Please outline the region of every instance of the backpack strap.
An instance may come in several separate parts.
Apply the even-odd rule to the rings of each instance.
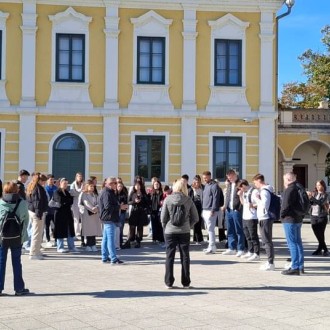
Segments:
[[[21,201],[21,197],[20,199],[18,199],[14,208],[12,212],[16,214],[16,212]]]

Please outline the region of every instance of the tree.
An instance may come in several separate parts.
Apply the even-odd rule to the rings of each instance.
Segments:
[[[321,40],[325,47],[325,51],[324,53],[312,51],[310,48],[297,58],[301,61],[307,79],[307,83],[295,82],[284,84],[281,97],[279,101],[283,108],[317,108],[319,102],[325,99],[329,101],[330,99],[330,25],[326,25],[321,31],[323,36]]]

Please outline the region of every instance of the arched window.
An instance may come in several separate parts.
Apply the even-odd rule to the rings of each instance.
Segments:
[[[55,141],[53,148],[53,173],[56,178],[65,177],[71,182],[73,181],[77,172],[81,172],[84,177],[85,173],[85,145],[82,139],[78,136],[74,134],[65,134],[58,137]]]

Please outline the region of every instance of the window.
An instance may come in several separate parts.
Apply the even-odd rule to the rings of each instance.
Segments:
[[[213,137],[213,172],[216,178],[221,181],[225,181],[226,177],[226,174],[229,169],[234,169],[237,173],[242,174],[242,137]]]
[[[85,82],[85,34],[56,34],[56,81],[61,82]]]
[[[0,81],[2,78],[2,30],[0,30]]]
[[[161,37],[138,37],[137,44],[137,83],[142,84],[165,84],[165,38]]]
[[[164,181],[165,177],[164,172],[165,166],[164,168],[165,159],[164,161],[165,149],[165,136],[136,136],[135,143],[135,148],[136,152],[135,159],[135,175],[140,175],[144,177],[147,181],[150,181],[152,177],[157,177]]]
[[[242,86],[242,40],[235,40],[215,39],[215,56],[214,85],[219,86]]]

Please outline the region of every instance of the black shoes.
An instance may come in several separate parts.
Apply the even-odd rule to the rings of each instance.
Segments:
[[[121,247],[121,249],[127,249],[131,248],[131,246],[130,241],[126,241],[125,244],[124,243]]]
[[[116,261],[112,262],[111,261],[111,265],[119,265],[124,263],[124,262],[118,259]]]
[[[318,249],[316,250],[311,254],[315,256],[316,255],[322,255],[322,251]]]
[[[23,289],[15,292],[15,296],[19,296],[26,295],[30,293],[29,289],[25,288]]]
[[[284,270],[280,273],[283,275],[300,275],[300,270],[298,269],[291,269],[291,268],[287,270]]]
[[[135,248],[140,248],[141,246],[140,242],[138,242],[135,244]]]
[[[323,256],[329,256],[329,251],[327,250],[323,252]]]

